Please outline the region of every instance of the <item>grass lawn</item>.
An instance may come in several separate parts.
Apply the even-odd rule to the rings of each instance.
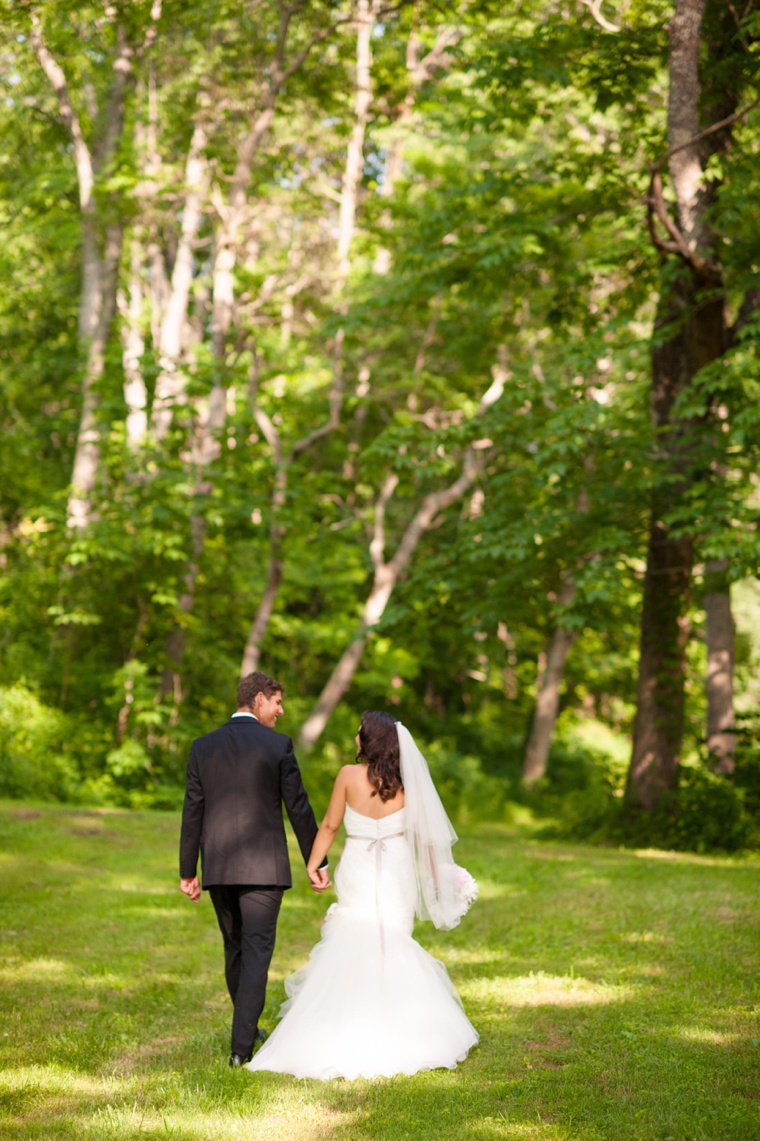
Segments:
[[[537,841],[528,830],[495,826],[465,829],[456,854],[480,881],[481,898],[457,930],[444,934],[422,924],[417,933],[424,946],[446,963],[482,1042],[460,1068],[388,1080],[322,1083],[228,1069],[230,1007],[223,984],[221,943],[209,899],[194,908],[177,890],[178,820],[174,814],[82,810],[0,803],[0,912],[0,1139],[181,1139],[185,1141],[391,1141],[395,1139],[572,1141],[749,1141],[760,1138],[760,997],[757,992],[759,862],[751,860],[612,850]],[[264,1024],[271,1026],[283,995],[282,978],[306,959],[328,901],[312,894],[301,874],[283,904]]]

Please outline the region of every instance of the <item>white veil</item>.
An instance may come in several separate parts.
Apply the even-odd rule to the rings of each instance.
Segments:
[[[421,919],[430,919],[437,928],[450,929],[457,925],[477,893],[477,886],[467,872],[454,864],[451,847],[458,839],[436,790],[425,759],[408,730],[401,722],[396,722],[399,744],[401,777],[405,794],[405,833],[414,858],[417,880],[416,914]]]

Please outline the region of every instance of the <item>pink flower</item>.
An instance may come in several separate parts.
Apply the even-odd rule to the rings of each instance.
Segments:
[[[460,901],[464,906],[463,914],[468,909],[478,896],[479,889],[477,883],[468,871],[464,868],[454,864],[454,879],[457,895]]]

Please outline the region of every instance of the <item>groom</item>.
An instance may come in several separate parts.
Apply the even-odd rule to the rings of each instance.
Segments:
[[[278,717],[283,716],[283,685],[258,671],[242,679],[237,690],[237,711],[224,726],[193,742],[188,763],[180,842],[180,888],[194,903],[200,900],[201,886],[196,872],[199,850],[202,858],[203,886],[210,894],[224,942],[226,983],[234,1005],[230,1065],[237,1068],[251,1059],[255,1042],[266,1037],[257,1024],[264,1005],[268,970],[275,943],[276,925],[284,890],[292,886],[282,809],[284,803],[303,857],[307,862],[318,827],[301,778],[290,737],[273,730]],[[320,892],[330,885],[326,861],[319,870],[321,885],[314,888]]]

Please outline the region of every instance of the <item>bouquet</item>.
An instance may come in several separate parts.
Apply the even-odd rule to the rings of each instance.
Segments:
[[[435,878],[429,877],[425,886],[425,904],[430,918],[437,928],[447,929],[456,926],[477,898],[479,890],[477,882],[466,869],[453,863],[441,865]]]

